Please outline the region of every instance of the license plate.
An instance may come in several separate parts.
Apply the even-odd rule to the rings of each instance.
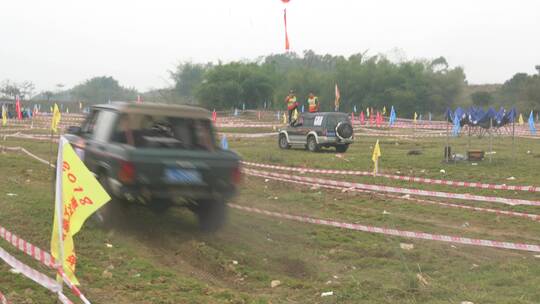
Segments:
[[[336,133],[332,131],[328,131],[327,134],[328,137],[335,137],[336,135]]]
[[[171,183],[188,184],[203,184],[202,177],[199,171],[191,169],[165,168],[165,180]]]

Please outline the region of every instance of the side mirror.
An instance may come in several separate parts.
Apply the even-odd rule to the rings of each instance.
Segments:
[[[83,132],[82,131],[81,127],[77,126],[69,126],[66,133],[75,135],[79,135]]]

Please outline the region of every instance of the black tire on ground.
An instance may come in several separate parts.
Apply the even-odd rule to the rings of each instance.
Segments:
[[[219,199],[208,199],[198,201],[196,206],[192,209],[198,218],[199,224],[200,229],[204,232],[216,232],[225,224],[227,216],[227,206],[225,202]]]
[[[285,134],[281,134],[279,135],[278,144],[281,149],[289,149],[290,147],[290,146],[287,141],[287,138]]]
[[[314,136],[312,135],[310,135],[307,140],[307,149],[311,152],[317,152],[320,150],[320,146],[318,145]]]
[[[117,198],[114,197],[111,192],[107,180],[107,176],[103,173],[98,176],[98,180],[102,186],[109,195],[111,197],[111,201],[108,202],[103,206],[96,211],[93,216],[94,221],[100,226],[104,228],[109,228],[113,226],[113,225],[119,217],[122,217],[122,213],[124,212],[126,207],[126,203]]]
[[[151,201],[148,204],[149,209],[156,214],[163,214],[169,210],[173,205],[173,203],[171,200],[163,199],[155,199]]]
[[[349,144],[344,144],[346,145],[339,145],[335,146],[336,150],[336,152],[341,153],[345,153],[347,150],[349,146]]]

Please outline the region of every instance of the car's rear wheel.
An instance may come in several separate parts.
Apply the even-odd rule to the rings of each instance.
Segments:
[[[307,142],[307,149],[311,152],[316,152],[320,150],[320,146],[318,145],[314,136],[312,135],[308,137]]]
[[[289,149],[290,147],[290,146],[287,141],[287,138],[285,134],[280,134],[278,142],[279,147],[282,149]]]
[[[209,199],[198,201],[196,207],[195,205],[192,209],[198,218],[200,229],[205,232],[216,232],[225,224],[227,215],[227,208],[226,204],[223,200],[219,199]]]
[[[344,144],[346,145],[339,145],[335,146],[336,150],[336,152],[341,153],[345,153],[347,150],[349,146],[349,144]]]

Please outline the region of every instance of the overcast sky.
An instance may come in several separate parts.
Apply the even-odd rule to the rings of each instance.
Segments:
[[[252,59],[261,55],[284,52],[283,5],[280,0],[152,0],[140,1],[98,0],[2,1],[0,5],[0,80],[9,79],[16,81],[32,80],[39,90],[52,89],[58,83],[72,86],[92,76],[109,75],[119,80],[121,84],[143,90],[169,85],[168,71],[181,61],[190,60],[198,62]],[[470,83],[501,83],[517,72],[535,73],[534,66],[540,64],[540,0],[499,1],[469,0],[291,0],[287,7],[289,34],[292,50],[300,53],[307,48],[320,53],[348,55],[367,50],[369,54],[387,53],[392,58],[405,57],[409,59],[446,57],[451,66],[463,66]]]

